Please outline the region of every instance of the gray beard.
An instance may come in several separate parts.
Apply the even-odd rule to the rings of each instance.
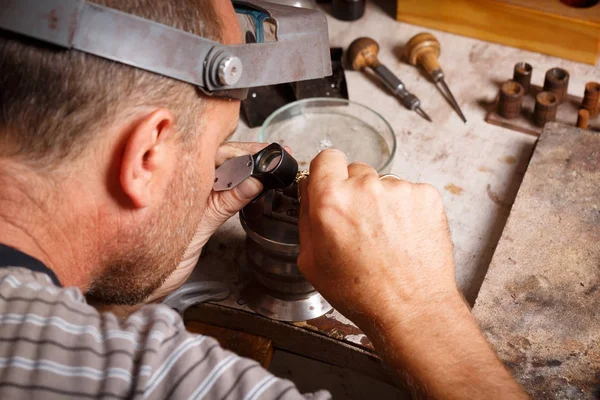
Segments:
[[[102,273],[94,278],[85,296],[91,304],[110,305],[137,305],[142,303],[165,282],[168,277],[176,269],[193,237],[200,218],[199,202],[195,195],[195,186],[200,182],[188,172],[192,168],[181,168],[182,173],[169,186],[168,192],[170,196],[159,209],[158,215],[154,215],[146,226],[134,228],[129,234],[122,234],[120,238],[116,238],[117,245],[103,264]]]

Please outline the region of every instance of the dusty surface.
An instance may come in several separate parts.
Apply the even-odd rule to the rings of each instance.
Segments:
[[[536,149],[476,302],[473,312],[499,355],[514,372],[519,380],[536,399],[600,398],[600,135],[554,124],[547,126]]]
[[[378,41],[381,47],[379,58],[404,81],[408,89],[420,97],[424,108],[435,119],[432,125],[412,112],[405,110],[395,98],[384,92],[379,84],[359,72],[346,71],[350,99],[371,107],[381,114],[394,128],[399,145],[391,172],[411,181],[432,183],[441,192],[447,211],[455,248],[456,276],[459,286],[471,302],[475,300],[514,200],[531,155],[535,137],[488,124],[484,120],[487,111],[483,105],[491,101],[497,96],[498,83],[510,78],[515,62],[526,61],[534,66],[532,83],[542,85],[545,71],[552,67],[563,67],[571,73],[569,93],[582,95],[586,81],[599,80],[597,67],[582,64],[398,22],[384,12],[378,4],[389,5],[386,0],[368,3],[365,15],[361,20],[350,23],[328,18],[331,45],[346,48],[357,37],[369,36]],[[244,234],[237,218],[233,218],[215,236],[208,246],[205,256],[192,276],[191,280],[218,280],[231,282],[234,294],[221,304],[241,309],[248,310],[237,294],[245,264],[244,249]],[[440,60],[448,83],[468,120],[467,125],[463,123],[430,81],[415,68],[401,61],[398,56],[404,43],[421,31],[433,32],[443,45]],[[242,122],[233,140],[257,141],[259,129],[247,129]],[[345,342],[366,344],[366,340],[349,327],[345,337]],[[339,329],[335,330],[335,337],[340,335],[348,321],[335,311],[326,318],[340,321]]]

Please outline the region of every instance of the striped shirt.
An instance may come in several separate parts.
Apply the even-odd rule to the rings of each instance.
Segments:
[[[0,399],[42,398],[46,400],[70,398],[137,399],[240,399],[248,400],[265,399],[325,399],[330,397],[326,391],[303,396],[290,381],[276,378],[254,361],[240,357],[224,349],[212,338],[187,332],[179,315],[164,305],[147,305],[122,322],[110,313],[101,314],[87,303],[78,288],[62,288],[56,285],[48,274],[21,267],[0,268]]]

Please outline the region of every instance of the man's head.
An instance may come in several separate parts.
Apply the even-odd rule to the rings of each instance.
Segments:
[[[0,177],[8,178],[17,171],[37,176],[34,181],[13,179],[12,185],[32,185],[19,190],[28,192],[41,207],[56,210],[56,218],[70,218],[79,225],[68,228],[82,233],[81,242],[72,244],[87,249],[91,282],[87,282],[90,295],[103,302],[133,304],[141,301],[162,283],[175,268],[194,232],[212,185],[215,155],[219,145],[237,125],[239,102],[206,98],[193,86],[151,73],[74,51],[65,51],[4,33],[0,37]],[[120,1],[96,0],[95,2],[228,44],[238,42],[240,34],[231,2],[219,0],[124,0]],[[75,207],[66,217],[60,207],[79,197]],[[97,234],[87,238],[90,228]]]

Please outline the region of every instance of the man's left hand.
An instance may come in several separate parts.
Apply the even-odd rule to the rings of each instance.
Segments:
[[[169,277],[162,286],[151,295],[147,302],[157,302],[179,288],[188,278],[197,264],[203,247],[218,228],[260,194],[263,188],[262,184],[256,178],[248,178],[232,190],[218,192],[212,191],[209,196],[201,219],[195,234],[178,267]],[[228,159],[248,154],[253,154],[264,148],[267,144],[255,143],[228,142],[222,145],[219,149],[216,156],[216,168]]]

